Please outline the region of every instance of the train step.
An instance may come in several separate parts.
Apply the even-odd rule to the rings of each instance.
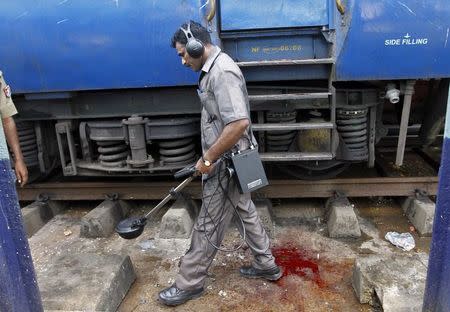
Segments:
[[[283,94],[279,94],[257,95],[249,95],[249,101],[253,102],[262,101],[271,101],[288,100],[292,100],[315,99],[326,99],[333,94],[330,92],[314,92],[312,93],[299,93]]]
[[[319,59],[308,59],[286,60],[271,60],[255,61],[237,62],[237,65],[241,67],[262,66],[275,66],[298,65],[307,65],[330,64],[334,64],[334,59],[332,58],[323,58]]]
[[[270,152],[265,153],[260,153],[260,157],[262,161],[271,162],[271,161],[276,162],[300,161],[308,161],[325,160],[329,160],[333,159],[332,153],[325,152],[319,153],[294,152],[284,152],[280,153]]]
[[[307,122],[303,123],[274,123],[256,124],[252,124],[252,131],[278,131],[299,130],[303,130],[326,129],[333,129],[334,127],[333,123],[329,122]]]

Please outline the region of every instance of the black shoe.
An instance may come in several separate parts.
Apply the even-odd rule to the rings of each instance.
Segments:
[[[195,290],[182,290],[176,287],[176,285],[172,285],[172,286],[167,288],[163,290],[159,293],[159,300],[164,304],[170,306],[175,306],[184,303],[189,300],[199,297],[203,294],[204,289],[203,287]]]
[[[263,278],[270,281],[275,281],[281,278],[282,274],[282,273],[279,267],[277,266],[273,268],[269,269],[263,270],[258,269],[251,266],[244,266],[240,268],[240,274],[245,277],[250,278]]]

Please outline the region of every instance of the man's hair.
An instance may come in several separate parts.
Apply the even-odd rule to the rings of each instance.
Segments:
[[[188,25],[190,22],[190,29],[193,36],[204,44],[211,44],[211,38],[209,33],[205,27],[204,27],[200,24],[191,20],[189,23],[185,23],[180,26],[187,31]],[[175,48],[177,42],[181,44],[186,45],[187,41],[188,41],[186,36],[182,30],[178,29],[174,34],[171,40],[171,48]]]

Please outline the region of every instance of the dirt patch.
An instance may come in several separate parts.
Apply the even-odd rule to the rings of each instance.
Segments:
[[[409,224],[396,201],[380,199],[352,199],[364,224],[364,236],[359,239],[331,239],[327,237],[327,226],[322,222],[291,225],[287,222],[279,222],[274,228],[273,251],[277,259],[277,263],[284,269],[284,276],[276,283],[258,279],[247,279],[240,276],[238,272],[240,266],[249,264],[252,259],[251,251],[245,246],[241,250],[231,253],[219,252],[213,262],[205,285],[206,290],[204,295],[181,306],[172,308],[166,307],[157,301],[158,292],[172,284],[176,276],[180,259],[189,247],[190,239],[159,239],[159,220],[164,211],[147,225],[142,235],[134,240],[123,240],[115,234],[108,238],[96,239],[79,238],[80,218],[96,205],[79,204],[63,214],[56,217],[29,240],[36,269],[45,272],[46,266],[50,258],[65,252],[95,252],[101,254],[117,253],[130,255],[137,278],[117,311],[123,312],[140,311],[296,311],[375,311],[368,305],[361,305],[356,298],[351,284],[353,265],[356,258],[362,254],[369,253],[399,252],[396,248],[383,241],[385,231],[394,229],[401,231],[409,229]],[[225,236],[224,245],[227,249],[240,245],[240,238],[236,229],[230,228]],[[427,248],[428,242],[424,241],[416,251]],[[148,207],[144,206],[134,212],[138,214],[146,211]]]
[[[395,166],[396,153],[377,153],[377,164],[385,175],[391,177],[421,177],[436,176],[437,173],[435,169],[423,159],[420,155],[413,153],[405,153],[402,166]]]
[[[404,233],[409,232],[414,238],[416,246],[414,250],[416,252],[424,252],[429,253],[431,237],[420,236],[412,224],[404,213],[398,200],[387,197],[376,197],[372,198],[355,198],[350,200],[354,203],[357,208],[360,215],[366,222],[371,222],[376,230],[378,231],[378,238],[383,239],[387,232],[394,231],[400,233]]]
[[[360,305],[354,296],[351,281],[353,263],[356,255],[346,243],[332,240],[315,232],[310,232],[310,227],[291,226],[282,228],[277,227],[273,250],[279,264],[285,272],[283,277],[275,283],[262,280],[247,279],[240,276],[238,272],[240,266],[251,263],[252,256],[248,248],[232,253],[219,252],[214,260],[210,270],[210,275],[206,282],[206,293],[201,297],[176,308],[168,308],[157,302],[157,295],[160,290],[172,284],[178,270],[178,258],[166,260],[143,254],[133,254],[132,259],[138,274],[137,280],[118,310],[123,312],[136,311],[165,311],[171,309],[175,311],[372,311],[368,305]],[[239,233],[231,228],[225,237],[224,244],[227,248],[239,245]]]

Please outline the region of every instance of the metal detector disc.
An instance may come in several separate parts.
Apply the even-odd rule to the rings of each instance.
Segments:
[[[123,220],[119,222],[115,229],[118,234],[123,238],[128,239],[133,239],[141,235],[143,231],[146,224],[147,219],[143,217],[131,217],[133,218],[128,218]]]

